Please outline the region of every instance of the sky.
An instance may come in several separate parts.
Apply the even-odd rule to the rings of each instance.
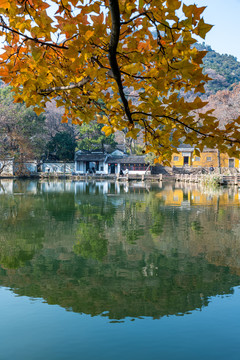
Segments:
[[[239,19],[240,15],[240,0],[182,0],[187,5],[194,3],[199,6],[207,6],[203,14],[204,20],[208,23],[214,25],[211,31],[206,35],[205,43],[211,46],[213,50],[215,50],[222,54],[229,54],[235,56],[240,62],[240,23]]]

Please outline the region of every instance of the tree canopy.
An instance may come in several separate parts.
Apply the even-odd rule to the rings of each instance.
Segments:
[[[182,141],[195,145],[201,150],[204,146],[215,147],[236,156],[240,142],[239,130],[240,118],[223,129],[219,129],[217,119],[213,116],[211,110],[202,114],[201,110],[205,104],[198,96],[191,102],[178,94],[192,90],[196,93],[204,93],[204,85],[210,77],[202,72],[202,60],[207,52],[198,50],[193,45],[196,41],[196,35],[204,39],[211,26],[205,23],[202,14],[205,8],[194,5],[187,6],[179,0],[93,0],[86,1],[71,0],[52,0],[51,5],[43,0],[0,0],[0,34],[5,40],[4,51],[0,58],[0,70],[3,81],[10,84],[15,92],[15,101],[20,102],[24,101],[29,106],[34,105],[36,113],[40,114],[49,100],[56,99],[57,106],[66,108],[62,120],[79,124],[86,123],[97,117],[99,122],[104,124],[103,129],[108,136],[117,130],[128,130],[127,136],[135,138],[142,132],[147,152],[152,151],[163,161],[170,159],[171,154]]]
[[[75,150],[76,146],[76,142],[74,138],[71,133],[64,131],[66,132],[62,132],[56,133],[56,134],[49,142],[48,141],[46,154],[48,159],[53,159],[63,161],[73,161],[74,159]]]
[[[80,128],[79,132],[77,136],[78,141],[77,142],[77,148],[81,150],[93,150],[100,149],[104,152],[104,145],[109,145],[113,148],[116,147],[116,143],[114,139],[114,135],[112,134],[107,137],[106,136],[104,132],[102,131],[103,125],[104,124],[99,124],[95,121],[92,121],[91,124],[83,124]]]

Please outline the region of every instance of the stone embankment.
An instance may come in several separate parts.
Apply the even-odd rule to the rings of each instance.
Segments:
[[[198,175],[188,174],[179,174],[175,176],[175,180],[176,182],[195,183],[207,183],[207,182],[211,183],[215,182],[216,184],[223,185],[235,185],[240,187],[240,174],[238,175],[234,175],[214,174],[202,174]]]
[[[138,181],[159,182],[164,181],[172,181],[188,183],[197,183],[206,182],[207,179],[214,179],[218,184],[223,185],[236,185],[240,186],[240,174],[237,169],[228,169],[222,168],[220,172],[217,168],[211,173],[209,169],[203,168],[197,168],[185,167],[181,168],[161,167],[160,171],[150,174],[128,174],[122,176],[118,174],[86,174],[76,175],[53,172],[47,173],[37,173],[31,176],[25,176],[25,178],[30,177],[53,180],[54,179],[69,179],[75,181],[90,181],[95,180],[100,181],[104,180],[113,181],[123,182]]]

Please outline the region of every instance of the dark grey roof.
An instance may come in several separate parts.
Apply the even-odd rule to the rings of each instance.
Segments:
[[[125,155],[111,156],[111,154],[101,153],[85,153],[77,152],[75,156],[75,160],[78,161],[88,161],[92,162],[99,161],[105,161],[108,163],[131,164],[145,164],[145,156],[129,155],[130,156]]]
[[[129,155],[131,156],[127,156],[120,158],[119,157],[116,161],[116,163],[125,164],[146,164],[145,160],[145,156]]]
[[[124,157],[120,156],[108,156],[107,161],[109,163],[120,163],[120,160]],[[124,158],[126,158],[125,156]]]
[[[103,153],[98,153],[82,154],[76,153],[75,158],[76,161],[88,161],[92,162],[99,161],[104,161],[106,159],[107,155]]]

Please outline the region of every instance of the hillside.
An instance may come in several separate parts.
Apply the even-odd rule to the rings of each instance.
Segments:
[[[200,50],[205,50],[209,52],[206,55],[203,60],[203,64],[204,72],[208,74],[213,80],[209,82],[206,86],[206,95],[208,96],[215,93],[220,90],[232,90],[234,84],[238,84],[240,81],[240,63],[235,57],[231,55],[223,54],[222,55],[215,51],[209,46],[204,44],[197,44],[196,47]]]
[[[227,123],[231,122],[232,119],[237,119],[240,115],[240,82],[231,88],[231,91],[227,89],[219,91],[211,95],[207,98],[208,102],[207,106],[203,109],[206,111],[211,109],[215,109],[213,114],[219,121],[221,128]]]

